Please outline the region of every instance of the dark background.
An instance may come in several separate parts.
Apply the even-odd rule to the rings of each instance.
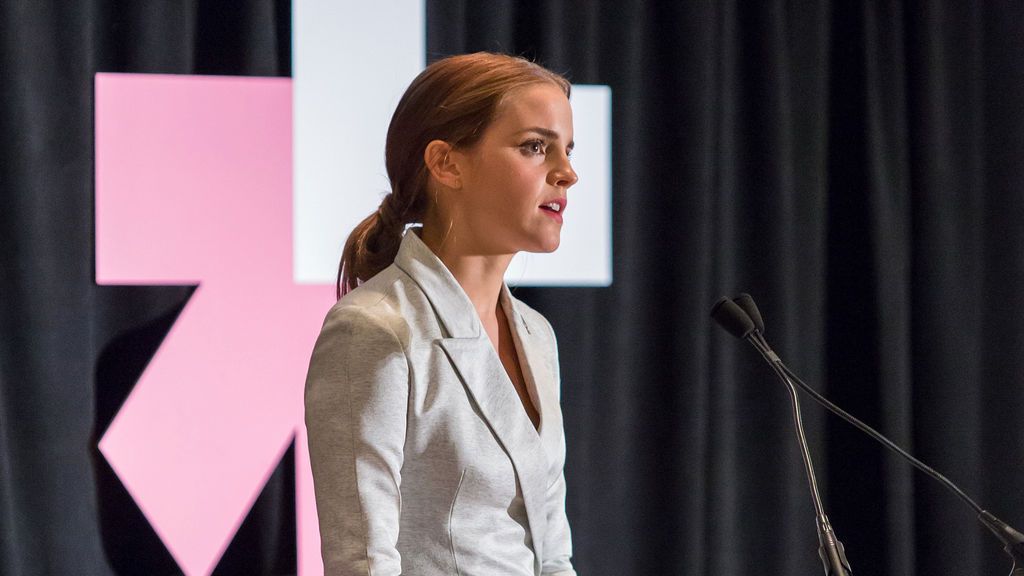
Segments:
[[[527,55],[581,83],[608,84],[613,90],[614,284],[608,288],[517,289],[516,294],[546,314],[560,336],[569,492],[577,568],[583,576],[642,574],[821,574],[811,506],[791,427],[786,394],[752,352],[711,325],[707,312],[719,296],[748,290],[759,301],[774,347],[804,379],[941,470],[1004,520],[1024,527],[1024,137],[1024,4],[1018,0],[801,2],[433,1],[427,3],[429,58],[484,49]],[[0,2],[0,490],[0,574],[14,576],[41,574],[174,574],[179,570],[94,446],[191,293],[192,287],[97,287],[94,282],[93,165],[93,74],[111,72],[290,76],[290,6],[288,2],[152,1],[4,2]],[[1006,574],[1010,564],[965,505],[805,400],[805,415],[828,511],[857,574]],[[284,574],[295,571],[293,458],[289,451],[218,567],[216,574]]]

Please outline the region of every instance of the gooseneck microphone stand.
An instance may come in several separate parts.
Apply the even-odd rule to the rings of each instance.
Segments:
[[[723,298],[715,306],[711,314],[714,319],[736,337],[746,340],[752,344],[771,366],[780,381],[786,386],[790,396],[796,433],[816,515],[816,525],[819,542],[818,553],[823,563],[826,576],[850,576],[852,572],[843,547],[829,521],[820,497],[812,460],[805,435],[799,400],[796,388],[783,369],[781,361],[760,337],[760,333],[754,321],[733,301]]]
[[[794,422],[811,493],[815,508],[819,547],[818,553],[821,558],[827,576],[846,576],[852,573],[843,545],[836,535],[825,513],[819,492],[802,421],[801,410],[796,388],[783,370],[779,368],[779,359],[770,348],[755,344],[755,349],[769,362],[780,381],[785,385],[790,395]],[[757,341],[753,338],[752,343]]]
[[[979,521],[1000,540],[1013,563],[1010,576],[1024,576],[1024,535],[983,508],[954,483],[945,476],[919,460],[901,448],[879,432],[834,404],[804,382],[780,361],[780,365],[787,375],[804,391],[818,403],[898,455],[918,469],[944,486],[975,511]]]
[[[960,488],[946,477],[908,453],[883,435],[833,403],[804,382],[784,364],[769,346],[763,336],[764,324],[756,305],[748,294],[742,294],[730,302],[735,308],[719,302],[712,311],[712,316],[732,334],[751,343],[772,366],[779,378],[784,378],[789,385],[795,384],[818,403],[901,457],[948,489],[975,511],[980,522],[1003,543],[1005,552],[1009,555],[1013,563],[1010,576],[1024,576],[1024,535],[981,507]]]

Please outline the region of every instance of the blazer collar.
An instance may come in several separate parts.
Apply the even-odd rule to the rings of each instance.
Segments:
[[[412,278],[429,300],[440,320],[446,334],[453,337],[478,337],[481,332],[481,326],[472,303],[461,286],[444,264],[420,238],[416,228],[411,228],[405,233],[394,263]]]
[[[411,228],[405,233],[394,263],[413,279],[427,297],[439,318],[447,336],[459,338],[479,338],[482,334],[482,327],[471,301],[461,286],[444,264],[421,239],[417,228]],[[528,334],[533,332],[515,305],[507,286],[503,283],[499,297],[504,310],[511,311],[512,330],[525,329]]]
[[[545,505],[549,463],[540,436],[527,415],[515,390],[468,297],[448,269],[421,240],[413,228],[405,234],[394,263],[412,278],[430,301],[448,337],[439,341],[475,403],[515,467],[529,522],[536,561],[543,557],[542,550],[547,523]],[[516,343],[524,376],[536,393],[534,401],[542,419],[542,431],[546,428],[545,417],[551,417],[549,391],[554,385],[547,381],[549,359],[538,338],[539,332],[531,328],[517,308],[507,286],[503,283],[499,298],[502,307],[510,318],[510,330]]]

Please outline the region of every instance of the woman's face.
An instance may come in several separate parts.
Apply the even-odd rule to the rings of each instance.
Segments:
[[[519,89],[507,97],[496,117],[477,143],[469,150],[457,151],[462,187],[456,191],[455,204],[452,208],[454,233],[460,246],[479,254],[511,254],[519,251],[552,252],[558,247],[566,205],[567,191],[578,179],[568,159],[573,146],[573,125],[570,104],[562,90],[555,85],[545,83]]]

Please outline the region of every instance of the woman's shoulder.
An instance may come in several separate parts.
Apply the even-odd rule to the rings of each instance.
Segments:
[[[381,330],[391,331],[400,337],[407,331],[407,324],[395,293],[399,288],[396,284],[401,276],[393,273],[392,267],[383,271],[339,299],[328,312],[324,322],[325,330],[329,327],[340,328],[347,332],[361,332]]]

